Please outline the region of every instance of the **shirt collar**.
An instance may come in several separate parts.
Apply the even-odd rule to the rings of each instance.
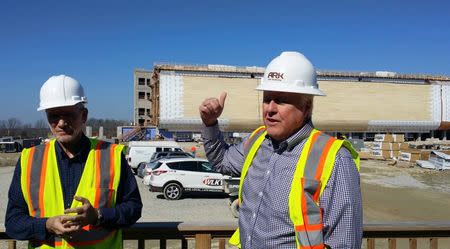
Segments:
[[[303,126],[302,128],[285,140],[280,142],[277,142],[269,138],[271,141],[275,150],[281,154],[284,150],[291,151],[293,150],[293,148],[305,139],[308,138],[314,127],[311,120],[308,120]]]
[[[71,160],[79,159],[81,161],[86,161],[90,150],[90,140],[83,134],[80,140],[80,148],[81,148],[74,156],[74,158],[70,159],[68,157],[59,143],[60,142],[55,141],[56,147],[55,145],[56,153],[61,159],[64,158]]]

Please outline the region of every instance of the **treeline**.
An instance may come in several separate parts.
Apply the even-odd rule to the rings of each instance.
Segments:
[[[0,137],[9,136],[15,137],[19,137],[23,139],[28,138],[36,138],[40,137],[45,138],[52,136],[47,122],[42,119],[37,121],[33,124],[29,123],[24,123],[20,120],[16,118],[10,118],[6,120],[0,120]],[[89,118],[86,125],[92,127],[92,136],[99,136],[99,129],[102,125],[104,136],[109,138],[117,136],[117,127],[122,126],[129,125],[130,121],[107,119],[103,119]]]

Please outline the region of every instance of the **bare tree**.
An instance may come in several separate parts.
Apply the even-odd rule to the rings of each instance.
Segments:
[[[27,123],[23,124],[20,119],[14,118],[10,118],[6,120],[0,120],[0,137],[5,136],[19,136],[23,138],[47,137],[49,133],[49,127],[47,122],[43,119],[38,120],[33,124]],[[130,121],[121,120],[105,119],[101,119],[91,118],[87,121],[87,125],[92,127],[93,131],[97,132],[99,129],[99,127],[103,127],[104,131],[104,135],[107,137],[111,137],[115,136],[117,131],[117,127],[127,125]]]
[[[47,122],[42,119],[38,120],[37,120],[34,125],[34,128],[41,129],[48,128]]]
[[[6,127],[6,121],[4,120],[0,120],[0,129],[6,129],[7,125]]]
[[[20,128],[22,124],[20,120],[16,118],[9,118],[6,122],[6,126],[7,126],[6,128],[11,130],[12,129]]]
[[[16,118],[9,118],[8,120],[4,121],[4,125],[6,130],[6,134],[7,136],[16,135],[12,133],[14,132],[13,131],[19,128],[21,128],[22,124],[20,120]]]

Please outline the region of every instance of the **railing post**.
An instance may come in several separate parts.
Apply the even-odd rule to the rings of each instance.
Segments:
[[[409,239],[409,249],[417,249],[417,239]]]
[[[188,244],[187,239],[183,238],[181,241],[181,248],[184,249],[188,249]]]
[[[166,249],[167,247],[167,243],[166,239],[160,239],[160,249]]]
[[[394,238],[390,238],[388,239],[389,249],[396,249],[396,239]]]
[[[145,249],[145,240],[143,239],[139,239],[138,242],[138,249]]]
[[[438,238],[430,238],[430,249],[438,249]]]
[[[367,239],[367,249],[375,249],[375,240],[374,238],[371,238]]]
[[[225,249],[225,239],[220,239],[219,242],[219,249]]]
[[[8,249],[16,249],[16,241],[14,240],[9,240],[8,243]]]
[[[211,249],[211,234],[196,234],[195,239],[195,249]]]

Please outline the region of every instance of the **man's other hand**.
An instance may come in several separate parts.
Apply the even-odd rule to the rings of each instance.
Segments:
[[[70,234],[79,230],[80,228],[79,226],[72,224],[65,219],[69,216],[65,215],[61,215],[63,216],[57,216],[48,218],[46,222],[46,227],[47,231],[61,237],[69,236]]]

